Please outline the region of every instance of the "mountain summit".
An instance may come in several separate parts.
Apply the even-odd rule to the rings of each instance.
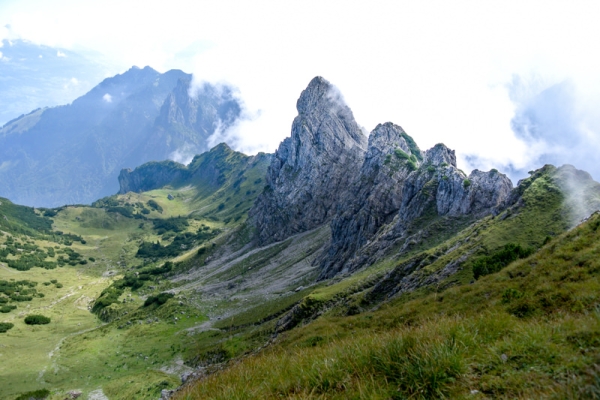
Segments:
[[[142,68],[134,67],[124,73],[106,79],[83,96],[64,106],[36,110],[4,125],[0,130],[0,178],[3,183],[0,194],[22,204],[49,207],[75,203],[90,203],[100,197],[116,193],[118,189],[117,177],[122,168],[138,166],[145,162],[170,158],[180,162],[209,149],[205,140],[220,126],[227,126],[235,121],[240,113],[240,107],[229,88],[204,85],[192,99],[188,94],[192,76],[179,70],[171,70],[162,74],[149,67]]]
[[[259,237],[259,241],[264,244],[284,239],[291,235],[314,228],[330,220],[334,214],[337,205],[348,187],[353,175],[357,172],[367,147],[367,139],[356,122],[350,109],[343,101],[338,90],[326,80],[321,77],[315,77],[301,95],[297,103],[298,116],[293,120],[291,136],[281,143],[272,160],[267,172],[265,189],[251,211]]]

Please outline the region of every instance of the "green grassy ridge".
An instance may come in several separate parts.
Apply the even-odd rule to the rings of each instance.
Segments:
[[[192,215],[204,218],[209,218],[215,221],[222,221],[228,224],[244,220],[248,211],[264,185],[264,177],[271,158],[267,154],[260,153],[254,158],[232,150],[223,142],[209,151],[195,157],[188,166],[179,165],[173,166],[173,162],[151,163],[145,164],[137,168],[131,174],[139,176],[144,183],[144,191],[150,196],[156,195],[161,198],[170,196],[187,203],[188,208],[179,215]],[[149,173],[164,163],[164,167],[173,173],[172,180],[165,182],[153,182],[153,175]],[[126,195],[112,196],[111,199],[122,199]],[[159,202],[160,206],[165,207],[164,202]],[[95,204],[101,206],[100,201]]]
[[[28,236],[37,237],[49,234],[52,228],[52,221],[48,218],[38,214],[34,208],[15,204],[9,200],[0,197],[0,230],[13,234],[23,234]]]
[[[405,302],[429,293],[442,291],[453,285],[466,284],[473,280],[473,264],[479,260],[493,255],[509,243],[516,241],[524,246],[540,246],[548,236],[562,232],[569,224],[568,215],[561,190],[555,183],[553,174],[557,169],[544,168],[526,182],[526,189],[520,193],[521,202],[500,215],[473,222],[463,230],[459,229],[469,223],[469,219],[427,218],[417,221],[415,231],[429,226],[438,231],[438,237],[428,237],[397,260],[390,258],[381,260],[371,267],[307,292],[308,296],[292,305],[300,305],[294,311],[297,324],[307,323],[323,312],[333,309],[336,315],[348,315],[357,313],[371,308],[392,292],[395,286],[380,288],[393,274],[394,270],[404,270],[408,264],[416,264],[411,271],[419,286],[416,290],[401,294]],[[219,326],[231,329],[244,324],[258,326],[265,316],[253,318],[250,312],[243,315],[231,317]],[[466,261],[455,275],[435,281],[434,285],[427,283],[449,264],[467,256]],[[242,264],[264,263],[264,259],[258,254]],[[274,248],[273,252],[277,253],[282,249]],[[530,226],[525,231],[522,226]]]
[[[422,243],[418,243],[411,249],[400,257],[395,268],[379,282],[371,295],[371,301],[377,301],[399,291],[410,297],[412,289],[402,286],[402,279],[408,277],[413,281],[413,285],[422,286],[428,282],[436,281],[436,290],[444,289],[452,285],[469,283],[474,279],[473,265],[483,258],[492,255],[508,244],[518,245],[525,249],[536,249],[542,246],[544,242],[568,229],[573,224],[570,205],[557,177],[561,170],[551,166],[546,166],[534,172],[515,189],[510,205],[497,216],[489,216],[474,222],[445,241],[436,245],[436,240],[427,237]],[[445,267],[459,261],[456,273],[446,277],[441,276]],[[431,224],[436,227],[444,227],[443,218],[433,218]],[[587,196],[596,202],[600,197],[593,192]],[[443,228],[439,234],[442,238],[448,235]],[[432,290],[417,288],[416,292]]]
[[[258,356],[248,358],[183,390],[176,398],[433,398],[446,397],[459,398],[476,397],[511,398],[567,397],[579,398],[592,395],[599,390],[594,366],[600,356],[600,278],[600,215],[596,214],[589,221],[553,240],[529,258],[515,262],[500,272],[484,277],[473,284],[462,285],[412,299],[398,298],[373,311],[346,317],[336,316],[335,310],[311,323],[281,335],[276,345]]]

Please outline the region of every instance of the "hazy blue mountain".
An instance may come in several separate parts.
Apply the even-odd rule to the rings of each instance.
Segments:
[[[171,70],[162,74],[148,67],[142,69],[134,67],[124,73],[106,79],[86,94],[68,105],[37,110],[7,123],[0,130],[0,194],[20,204],[39,206],[54,206],[73,203],[89,203],[100,197],[116,193],[119,189],[117,178],[121,168],[134,167],[148,161],[172,158],[183,151],[196,154],[207,150],[206,140],[218,127],[232,123],[240,113],[240,107],[228,88],[214,88],[206,84],[192,100],[187,93],[192,76],[179,70]]]
[[[116,70],[98,54],[75,52],[60,48],[39,45],[21,40],[2,40],[0,46],[0,126],[8,121],[37,108],[65,104],[84,94],[105,77],[112,75],[108,72]]]

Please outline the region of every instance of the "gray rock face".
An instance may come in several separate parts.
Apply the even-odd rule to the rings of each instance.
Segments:
[[[409,229],[417,223],[424,224],[429,220],[441,217],[457,217],[467,215],[477,218],[491,212],[505,202],[512,189],[512,182],[504,175],[494,170],[489,172],[473,171],[469,177],[457,169],[455,153],[440,143],[424,153],[421,162],[419,149],[400,128],[390,124],[376,127],[369,139],[369,149],[360,175],[354,185],[358,195],[342,208],[331,224],[332,232],[331,246],[322,257],[320,279],[329,278],[341,272],[351,271],[370,264],[376,259],[373,255],[385,252],[388,247],[407,237]]]
[[[189,173],[184,165],[171,161],[164,161],[162,162],[150,162],[142,165],[134,170],[128,169],[121,170],[118,178],[120,189],[118,194],[124,194],[130,192],[141,192],[151,190],[165,186],[171,183],[188,177]]]
[[[442,216],[457,216],[470,214],[475,216],[479,216],[490,212],[508,198],[512,189],[512,183],[508,177],[494,170],[487,172],[475,170],[468,177],[456,167],[456,160],[454,152],[441,143],[425,152],[423,167],[410,176],[405,185],[405,195],[399,211],[399,217],[398,229],[405,229],[410,222],[422,216],[427,212]]]
[[[330,220],[333,216],[337,206],[344,197],[353,179],[357,175],[367,147],[367,140],[354,119],[352,112],[344,103],[338,91],[331,84],[321,77],[315,77],[302,93],[297,103],[298,116],[294,119],[291,136],[283,141],[276,152],[267,173],[266,186],[250,213],[256,229],[258,242],[264,244],[284,239],[293,234],[309,230]]]
[[[411,172],[413,167],[408,163],[412,155],[417,165],[422,157],[419,149],[401,127],[388,122],[375,128],[369,137],[368,148],[358,179],[353,183],[351,190],[352,196],[347,197],[346,203],[341,206],[338,213],[331,223],[332,242],[322,262],[322,268],[330,276],[341,271],[346,261],[359,249],[367,243],[383,224],[390,223],[402,204],[404,183]]]

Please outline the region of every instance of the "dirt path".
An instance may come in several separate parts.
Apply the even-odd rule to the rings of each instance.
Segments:
[[[51,362],[50,368],[56,372],[58,371],[56,356],[65,340],[72,337],[89,332],[102,327],[105,324],[91,328],[89,328],[69,334],[60,339],[54,349],[49,352],[48,356]],[[37,381],[43,384],[45,383],[43,380],[44,375],[48,367],[44,367],[44,369],[40,372],[38,376]]]

